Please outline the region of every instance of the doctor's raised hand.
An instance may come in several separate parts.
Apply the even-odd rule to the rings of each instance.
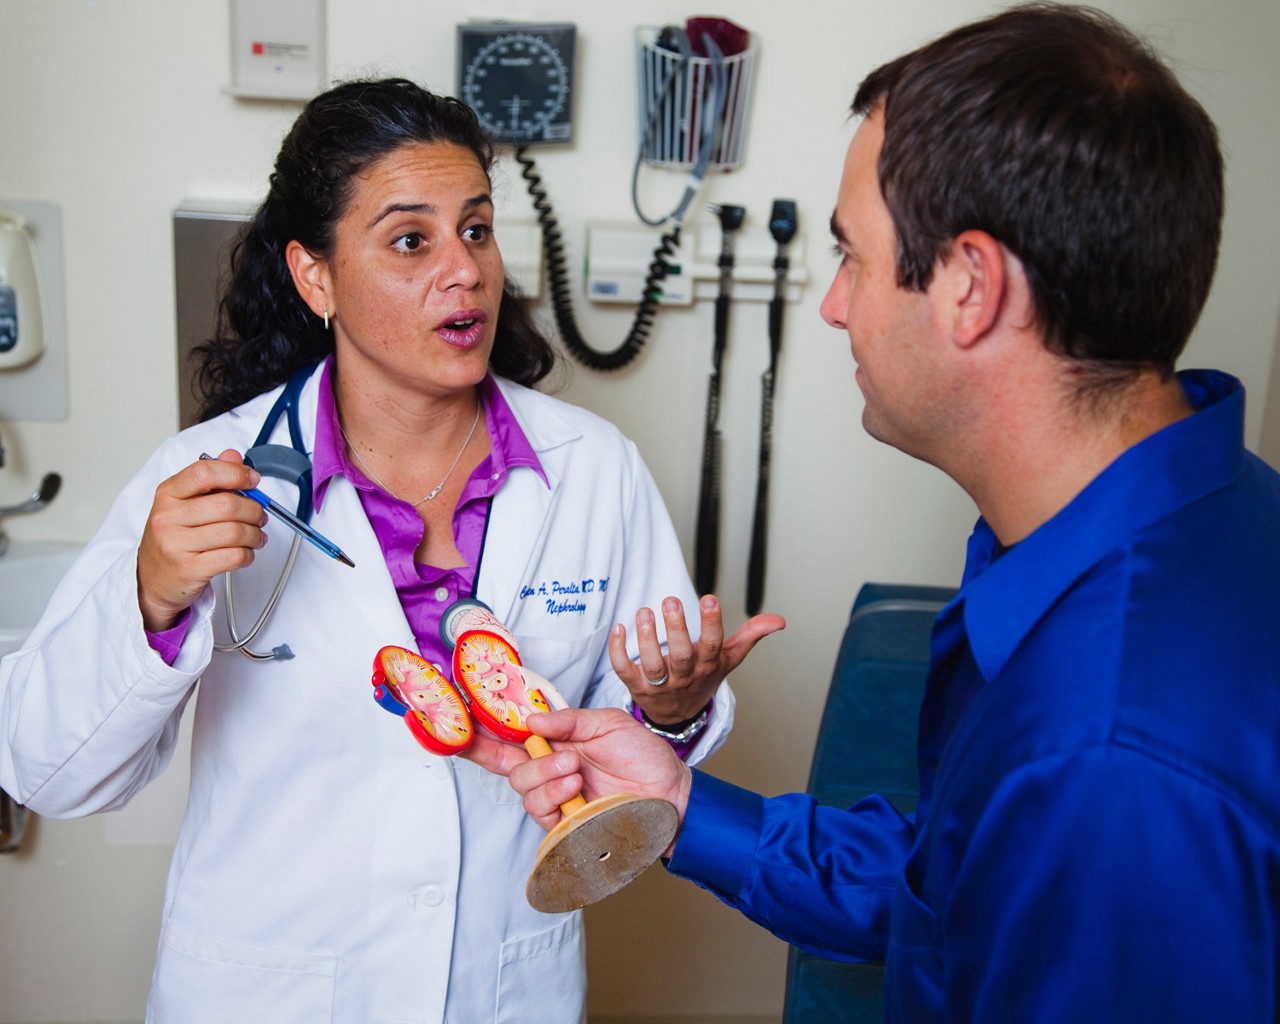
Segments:
[[[670,595],[660,605],[668,648],[664,657],[654,610],[642,607],[634,617],[639,657],[634,663],[627,654],[625,625],[618,623],[612,628],[609,640],[610,661],[615,671],[631,693],[634,717],[681,749],[681,735],[694,729],[711,704],[716,688],[745,658],[761,639],[786,626],[783,617],[772,613],[753,616],[726,639],[721,605],[715,595],[705,595],[699,600],[700,632],[696,644],[691,638],[682,601]]]

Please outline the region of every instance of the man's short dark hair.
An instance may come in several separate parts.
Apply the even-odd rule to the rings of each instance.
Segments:
[[[938,260],[947,256],[954,238],[969,228],[987,232],[1018,256],[1028,274],[1040,327],[1052,352],[1115,369],[1152,367],[1170,374],[1203,308],[1217,263],[1223,205],[1223,165],[1214,124],[1150,47],[1110,17],[1094,9],[1039,3],[1017,7],[959,29],[872,72],[857,90],[852,111],[864,116],[884,104],[885,139],[879,165],[880,184],[898,234],[898,284],[917,291],[927,288]]]

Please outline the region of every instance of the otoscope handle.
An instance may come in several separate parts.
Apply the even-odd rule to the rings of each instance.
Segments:
[[[714,371],[718,374],[721,368],[722,357],[727,347],[728,330],[731,300],[730,295],[722,292],[715,300],[714,327],[715,332],[714,349]]]
[[[746,609],[749,615],[756,615],[761,608],[763,595],[766,557],[767,512],[770,476],[772,434],[773,374],[771,370],[762,374],[762,395],[761,428],[757,489],[748,570]]]
[[[748,614],[754,615],[760,610],[763,594],[766,556],[767,512],[770,478],[772,435],[772,417],[775,377],[782,338],[786,283],[789,264],[786,248],[795,236],[798,224],[796,203],[792,200],[779,199],[774,201],[769,224],[771,234],[777,244],[777,250],[773,265],[775,276],[774,294],[769,307],[770,362],[768,370],[762,375],[762,400],[758,479],[748,570],[746,606]]]
[[[770,302],[768,313],[770,349],[770,364],[771,368],[775,365],[780,350],[782,337],[785,302],[785,296],[776,294]]]
[[[704,430],[702,469],[699,502],[695,532],[695,587],[700,595],[714,592],[718,567],[719,479],[721,452],[721,438],[717,427],[719,395],[718,375],[713,375],[708,384],[707,414]]]

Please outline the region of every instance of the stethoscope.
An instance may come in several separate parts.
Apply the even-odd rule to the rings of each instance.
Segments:
[[[304,446],[298,409],[301,391],[314,370],[313,364],[295,371],[270,410],[253,444],[244,454],[244,462],[262,475],[277,478],[298,487],[296,517],[308,524],[313,513],[312,488],[312,464]],[[229,643],[213,643],[216,651],[237,651],[249,658],[260,661],[293,659],[294,655],[288,644],[281,644],[264,653],[249,648],[273,612],[290,576],[302,537],[294,531],[290,548],[279,577],[261,613],[246,634],[240,635],[236,624],[231,571],[223,575],[227,629],[231,639]],[[287,420],[291,446],[268,443],[282,414]]]
[[[236,623],[231,572],[223,574],[226,620],[230,643],[213,643],[214,650],[223,652],[236,651],[254,660],[290,660],[295,656],[288,644],[281,644],[264,653],[248,648],[273,613],[291,573],[303,535],[328,555],[350,566],[355,565],[338,547],[309,525],[313,510],[312,491],[313,487],[312,464],[303,442],[298,406],[301,391],[316,368],[313,364],[295,371],[268,413],[254,443],[244,454],[244,462],[264,476],[270,476],[295,485],[298,489],[297,513],[293,514],[257,490],[240,492],[258,501],[279,517],[292,520],[293,538],[279,577],[261,613],[247,633],[241,637]],[[478,585],[488,534],[491,500],[487,500],[480,554],[473,580],[472,598]],[[282,415],[286,416],[291,446],[268,443]]]

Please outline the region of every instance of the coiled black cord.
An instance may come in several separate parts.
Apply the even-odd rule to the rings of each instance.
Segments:
[[[630,330],[619,348],[607,352],[596,349],[589,344],[579,330],[573,308],[564,243],[547,194],[537,173],[535,161],[526,154],[526,147],[518,147],[514,155],[521,168],[542,232],[546,272],[554,315],[566,348],[572,356],[589,368],[604,371],[620,369],[630,363],[639,353],[651,330],[661,296],[661,284],[674,268],[670,258],[679,248],[681,230],[679,223],[662,235],[653,255],[643,287],[642,297]]]

